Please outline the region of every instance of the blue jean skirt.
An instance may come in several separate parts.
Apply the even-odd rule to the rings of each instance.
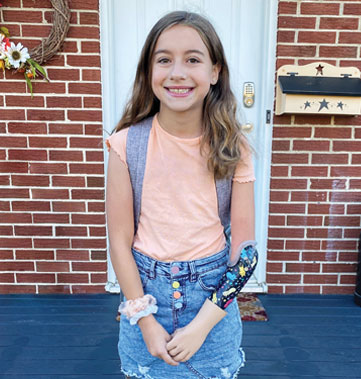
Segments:
[[[128,376],[147,379],[223,379],[227,378],[236,379],[240,368],[244,366],[245,358],[241,345],[242,335],[242,325],[237,302],[233,301],[226,309],[227,314],[210,332],[200,349],[187,362],[182,362],[177,366],[170,366],[162,360],[151,355],[148,351],[140,329],[137,325],[131,326],[128,320],[122,315],[120,321],[120,327],[118,348],[122,372]],[[157,299],[158,311],[154,316],[168,333],[172,334],[176,329],[186,326],[197,314],[204,302],[213,291],[221,278],[227,267],[229,249],[227,246],[224,250],[212,256],[197,260],[189,261],[165,262],[155,260],[133,249],[133,254],[138,267],[145,294],[151,294]]]

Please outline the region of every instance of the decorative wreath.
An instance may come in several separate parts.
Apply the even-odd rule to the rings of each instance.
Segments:
[[[5,69],[14,69],[19,72],[24,72],[24,76],[32,96],[33,96],[31,80],[39,76],[47,80],[47,75],[45,69],[40,65],[50,60],[61,48],[69,28],[70,18],[70,12],[68,4],[68,0],[50,0],[54,11],[52,28],[48,37],[42,40],[39,45],[28,52],[28,49],[20,43],[16,45],[9,40],[10,35],[8,29],[4,27],[0,27],[0,68]]]

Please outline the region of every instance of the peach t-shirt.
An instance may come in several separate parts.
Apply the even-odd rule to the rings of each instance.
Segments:
[[[155,259],[163,261],[183,261],[203,258],[216,253],[223,249],[225,245],[225,239],[221,222],[218,213],[217,194],[213,175],[207,168],[207,159],[200,154],[200,137],[192,138],[181,138],[171,135],[162,128],[155,115],[150,131],[139,222],[133,245],[135,249]],[[236,169],[233,180],[241,183],[255,180],[251,155],[250,151],[242,151],[242,159]],[[124,129],[115,133],[105,140],[109,151],[111,147],[118,155],[122,163],[126,165],[126,142],[128,129]]]

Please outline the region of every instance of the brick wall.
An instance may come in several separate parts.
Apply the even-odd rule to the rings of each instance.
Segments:
[[[62,52],[45,65],[51,82],[34,81],[34,99],[30,98],[23,76],[6,71],[5,76],[0,72],[0,267],[0,293],[56,293],[103,292],[107,269],[106,256],[106,236],[104,206],[104,167],[101,98],[99,22],[98,0],[70,0],[71,26]],[[14,42],[21,42],[29,48],[36,46],[42,38],[47,36],[51,27],[52,8],[49,0],[3,0],[1,24],[8,27]]]
[[[357,239],[360,232],[361,198],[361,117],[284,115],[274,117],[272,157],[267,274],[267,281],[270,293],[352,293],[354,289],[357,254]],[[339,66],[355,66],[361,69],[360,53],[361,33],[361,1],[279,1],[277,68],[285,64],[297,64],[302,65],[321,60]]]

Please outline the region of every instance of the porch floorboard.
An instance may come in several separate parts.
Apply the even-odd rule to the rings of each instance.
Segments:
[[[85,379],[122,379],[119,368],[120,364],[117,352],[118,322],[114,321],[120,296],[111,294],[57,295],[25,295],[0,295],[0,378],[19,379],[39,379],[44,378]],[[269,317],[269,322],[244,322],[243,347],[246,353],[247,362],[239,377],[276,379],[327,378],[361,378],[361,308],[355,305],[352,296],[344,295],[259,295]]]

